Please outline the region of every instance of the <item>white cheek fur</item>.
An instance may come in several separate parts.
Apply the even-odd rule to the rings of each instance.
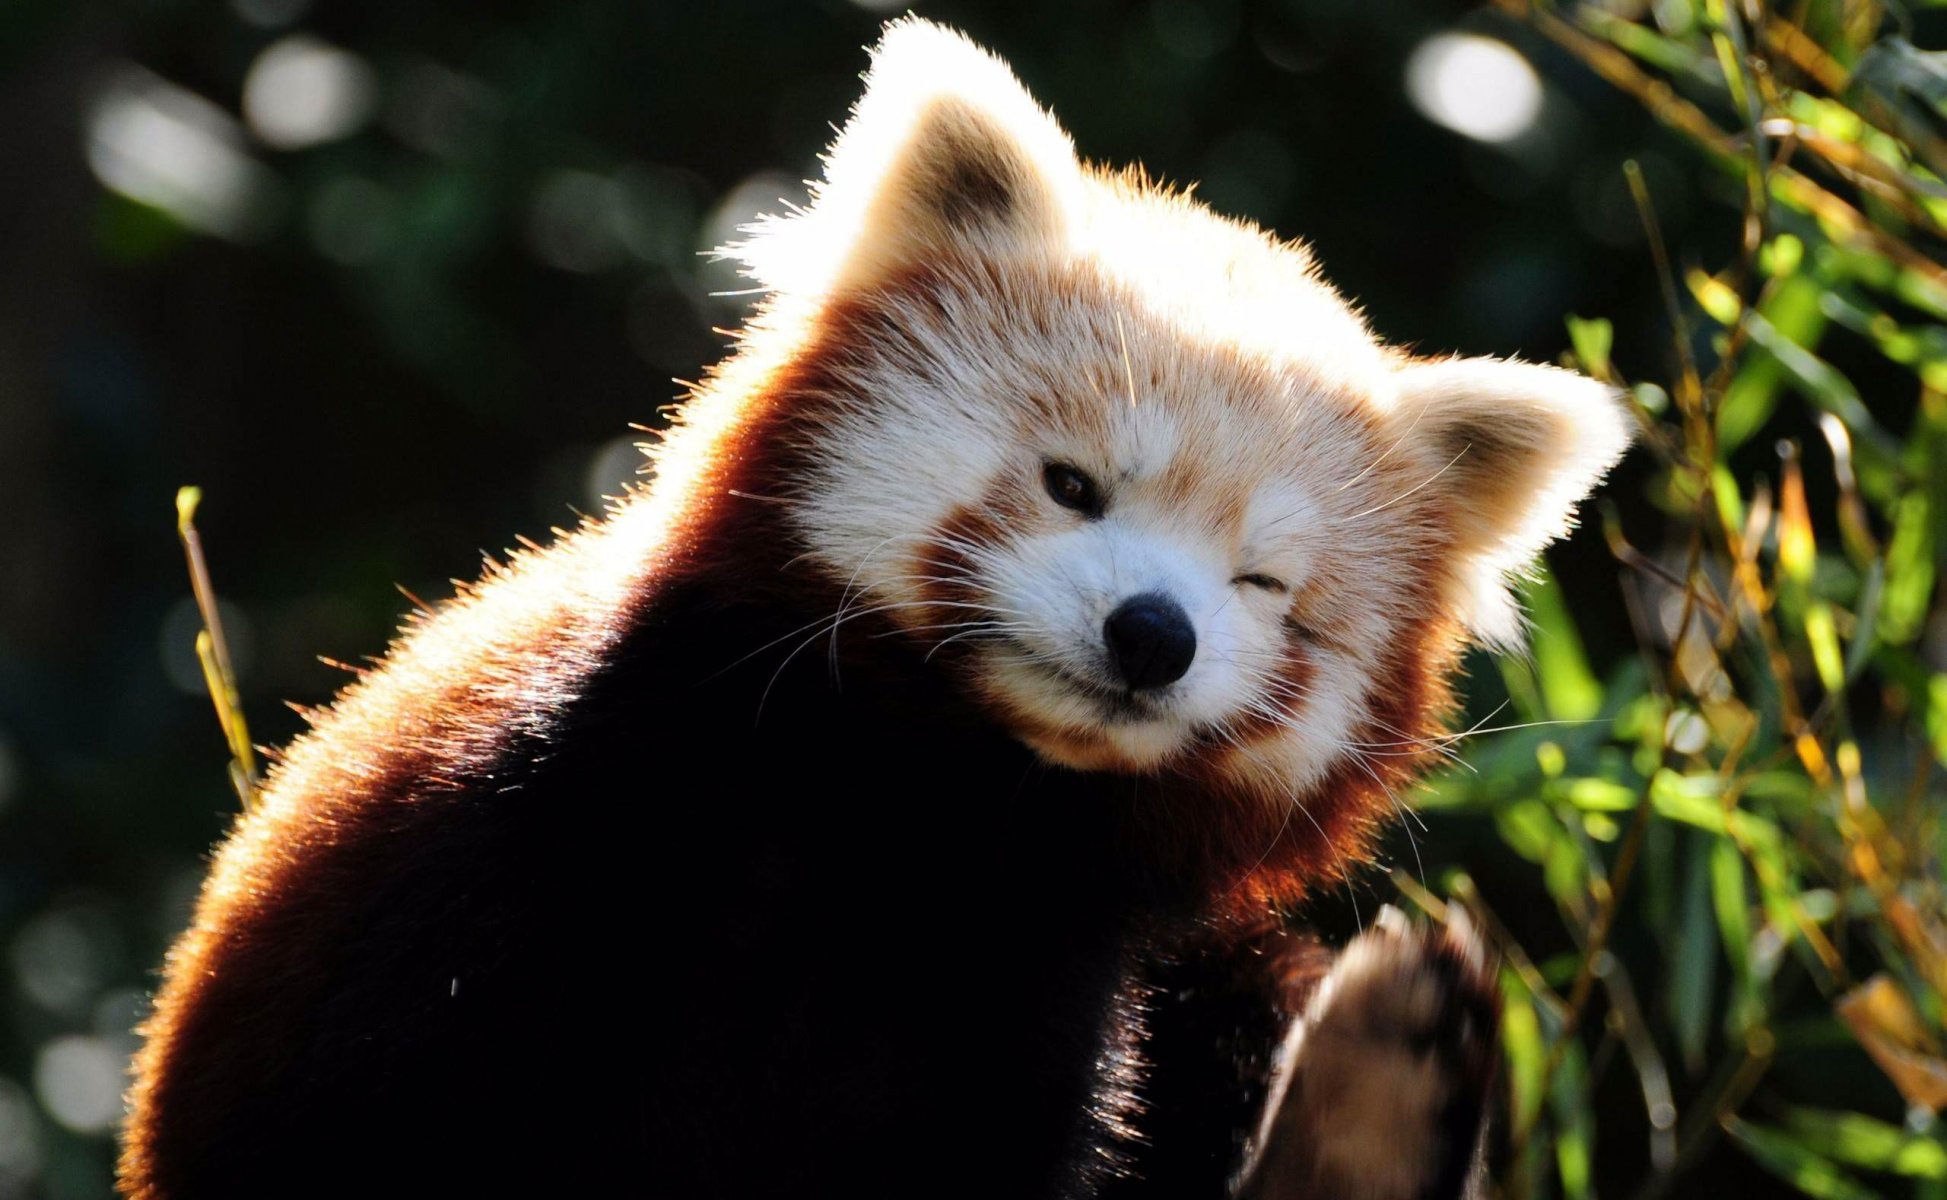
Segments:
[[[1348,749],[1347,740],[1364,710],[1365,669],[1333,651],[1313,647],[1309,650],[1313,667],[1302,695],[1271,700],[1283,714],[1282,736],[1255,740],[1233,750],[1235,761],[1268,794],[1296,797],[1323,776]]]
[[[968,484],[994,476],[1012,449],[979,422],[964,419],[944,406],[929,422],[908,424],[881,417],[846,423],[831,433],[831,441],[820,448],[818,476],[801,501],[797,513],[814,555],[835,578],[847,581],[850,589],[885,602],[911,600],[917,591],[909,571],[917,549],[927,542],[956,508],[973,501]]]
[[[1115,683],[1102,632],[1108,616],[1127,599],[1150,592],[1165,595],[1186,610],[1196,631],[1199,648],[1188,673],[1168,690],[1172,709],[1192,721],[1210,721],[1230,706],[1226,699],[1236,691],[1236,659],[1241,613],[1232,613],[1227,565],[1188,547],[1110,516],[1057,533],[1021,540],[997,555],[987,575],[997,604],[1016,612],[1025,629],[1022,640],[1031,651],[1076,676],[1109,686]]]
[[[1309,555],[1285,553],[1272,562],[1248,545],[1242,562],[1171,525],[1170,514],[1136,511],[979,548],[969,564],[977,591],[993,605],[992,620],[1007,636],[979,643],[978,660],[990,688],[1036,724],[1103,740],[1132,769],[1154,768],[1207,732],[1217,734],[1252,714],[1274,717],[1281,731],[1233,750],[1235,764],[1273,793],[1302,787],[1338,758],[1361,709],[1365,673],[1360,664],[1318,646],[1308,649],[1313,668],[1302,691],[1294,692],[1275,678],[1292,648],[1281,620],[1289,598],[1232,582],[1240,569],[1266,567],[1295,588],[1303,585]],[[821,455],[823,479],[806,493],[801,515],[817,555],[865,606],[914,604],[929,582],[912,564],[952,512],[978,502],[980,487],[1033,451],[1005,440],[968,405],[955,404],[899,388],[895,377],[880,381],[881,401],[889,393],[905,403],[856,416],[833,429]],[[1199,648],[1188,673],[1163,693],[1147,718],[1106,719],[1103,703],[1073,681],[1114,686],[1102,632],[1105,619],[1123,600],[1153,590],[1181,604],[1195,626]],[[1317,501],[1289,482],[1265,488],[1246,522],[1271,534],[1258,539],[1266,546],[1304,541],[1319,525]],[[1142,439],[1154,443],[1166,430],[1152,423]],[[953,631],[926,630],[920,635],[937,643]]]
[[[1345,752],[1363,711],[1368,665],[1359,657],[1314,643],[1295,650],[1283,625],[1285,599],[1230,582],[1229,566],[1161,538],[1103,523],[1021,542],[998,555],[987,576],[997,603],[1017,612],[1021,651],[998,656],[992,682],[1020,709],[1049,726],[1103,737],[1133,767],[1153,766],[1182,750],[1201,733],[1213,733],[1222,742],[1226,728],[1249,714],[1274,719],[1279,733],[1233,747],[1235,764],[1268,794],[1295,794],[1322,776]],[[1123,598],[1146,591],[1162,591],[1181,602],[1197,629],[1198,653],[1189,672],[1161,696],[1155,720],[1106,721],[1100,704],[1046,669],[1051,666],[1074,678],[1108,680],[1101,630],[1107,615]],[[1290,655],[1304,652],[1310,669],[1301,688],[1278,678]]]

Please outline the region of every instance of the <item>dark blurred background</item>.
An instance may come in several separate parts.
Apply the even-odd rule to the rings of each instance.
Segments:
[[[832,1],[311,4],[310,0],[158,0],[149,4],[0,4],[0,815],[0,1195],[106,1196],[130,1029],[236,801],[191,645],[198,622],[173,525],[176,488],[202,485],[202,524],[255,740],[278,744],[299,728],[285,703],[322,704],[347,677],[317,656],[355,662],[380,650],[409,603],[394,586],[433,600],[476,571],[480,555],[593,510],[635,467],[634,433],[720,350],[741,309],[740,281],[701,255],[754,214],[795,195],[856,91],[866,45],[894,5]],[[1720,261],[1733,251],[1735,213],[1699,191],[1713,181],[1636,107],[1520,28],[1464,3],[1433,0],[944,0],[917,7],[1000,51],[1094,160],[1141,162],[1225,210],[1313,242],[1328,272],[1387,336],[1431,349],[1555,359],[1565,350],[1564,312],[1611,317],[1623,371],[1663,369],[1669,338],[1621,161],[1640,161],[1678,254]],[[1599,670],[1630,644],[1607,552],[1586,530],[1552,559]],[[1459,848],[1438,823],[1420,840],[1430,869]]]

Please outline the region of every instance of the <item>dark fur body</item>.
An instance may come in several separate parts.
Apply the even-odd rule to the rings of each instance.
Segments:
[[[1174,1038],[1205,1042],[1175,1129],[1144,1123],[1147,1144],[1169,1150],[1143,1177],[1177,1195],[1220,1195],[1253,1110],[1251,1088],[1220,1041],[1249,1044],[1263,1063],[1283,1024],[1268,995],[1238,1003],[1235,963],[1205,949],[1185,898],[1130,872],[1117,835],[1141,787],[1041,767],[1013,740],[959,720],[938,690],[832,678],[819,643],[776,680],[754,733],[746,733],[778,655],[760,655],[725,673],[726,661],[804,623],[800,616],[724,605],[697,587],[650,607],[606,668],[541,740],[561,750],[510,759],[493,776],[371,818],[373,826],[297,869],[362,881],[351,895],[290,887],[269,936],[302,943],[305,974],[272,978],[239,959],[221,964],[176,1038],[183,1061],[153,1101],[154,1194],[186,1197],[431,1189],[449,1192],[717,1196],[1076,1193],[1105,1167],[1144,1168],[1145,1145],[1111,1136],[1114,1118],[1132,1116],[1117,1055],[1136,1052],[1138,991]],[[710,748],[708,774],[656,768],[647,746]],[[1168,993],[1140,989],[1144,974],[1161,970]]]

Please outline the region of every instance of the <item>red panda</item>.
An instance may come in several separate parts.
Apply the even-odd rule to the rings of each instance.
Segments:
[[[1092,169],[1001,63],[948,30],[910,18],[890,24],[807,208],[756,225],[732,253],[767,292],[734,349],[682,407],[644,488],[549,548],[520,554],[416,625],[295,742],[218,854],[189,929],[170,954],[135,1069],[119,1184],[130,1200],[369,1194],[731,1196],[818,1195],[1460,1197],[1474,1186],[1494,1023],[1493,988],[1465,931],[1425,935],[1388,920],[1335,961],[1287,914],[1360,863],[1441,730],[1455,658],[1468,639],[1509,640],[1515,624],[1504,581],[1554,536],[1628,442],[1621,407],[1606,388],[1559,368],[1414,356],[1386,347],[1320,276],[1310,254],[1129,173]]]

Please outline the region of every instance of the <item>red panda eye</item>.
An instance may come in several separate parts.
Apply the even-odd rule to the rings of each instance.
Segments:
[[[1069,464],[1052,462],[1044,467],[1043,481],[1050,497],[1062,506],[1082,513],[1092,519],[1102,515],[1103,503],[1095,483],[1087,474]]]
[[[1251,573],[1237,576],[1231,581],[1234,585],[1255,587],[1270,591],[1282,593],[1288,591],[1288,587],[1283,581],[1265,574]]]

